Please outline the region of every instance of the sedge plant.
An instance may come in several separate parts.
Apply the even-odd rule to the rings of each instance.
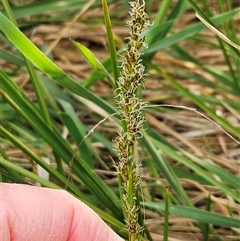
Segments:
[[[237,154],[238,143],[227,140],[224,154],[220,149],[217,141],[212,143],[210,138],[221,141],[225,138],[220,129],[208,125],[209,121],[203,122],[197,111],[193,112],[193,116],[186,116],[186,111],[160,107],[152,104],[178,104],[184,100],[183,105],[196,107],[232,135],[239,141],[239,128],[225,116],[218,115],[216,109],[220,108],[226,115],[238,118],[239,106],[239,52],[220,41],[200,34],[206,27],[200,22],[189,22],[179,29],[178,24],[187,10],[193,9],[207,21],[227,34],[228,38],[239,44],[236,32],[235,18],[239,13],[239,9],[225,5],[224,1],[219,1],[221,11],[217,14],[203,1],[204,6],[201,11],[201,2],[179,0],[173,4],[168,0],[160,1],[146,1],[146,8],[150,14],[155,14],[154,25],[150,26],[149,19],[144,12],[145,2],[132,0],[130,4],[130,19],[127,24],[131,31],[127,44],[118,64],[115,47],[110,43],[118,33],[110,34],[111,27],[123,22],[116,10],[122,6],[126,12],[127,2],[117,7],[111,13],[112,24],[104,10],[104,18],[108,18],[108,41],[110,57],[105,55],[105,61],[99,61],[87,47],[72,41],[95,70],[84,77],[81,84],[75,77],[70,77],[64,69],[55,64],[55,55],[47,57],[41,50],[44,46],[35,46],[27,30],[42,24],[47,28],[51,24],[67,23],[79,11],[83,11],[85,1],[61,0],[50,1],[46,0],[25,3],[20,7],[6,4],[8,0],[3,0],[4,7],[0,12],[0,41],[4,44],[1,53],[0,85],[1,111],[0,180],[4,182],[15,182],[29,184],[39,184],[45,187],[65,189],[84,202],[96,212],[120,235],[126,240],[169,240],[177,235],[179,240],[185,240],[193,237],[199,240],[235,240],[239,233],[239,186]],[[95,168],[106,170],[110,169],[102,160],[102,153],[99,149],[99,142],[115,159],[116,153],[112,149],[111,139],[120,123],[122,128],[114,141],[114,148],[118,155],[119,160],[115,162],[120,182],[120,196],[118,187],[107,184]],[[115,90],[117,109],[112,102],[111,96],[97,93],[90,88],[105,77]],[[159,84],[157,99],[147,99],[148,106],[140,97],[143,82],[147,88],[142,99],[156,93],[145,79],[146,75],[145,65],[151,73],[149,80]],[[196,49],[203,46],[210,50],[204,63],[199,56],[191,53],[190,49],[182,43],[194,44]],[[147,210],[146,223],[157,224],[155,229],[151,228],[152,239],[142,222],[140,206]],[[81,22],[86,28],[81,30],[86,31],[98,21],[102,23],[102,19],[91,15],[91,18],[81,18]],[[219,57],[224,56],[221,70],[211,59],[211,50],[217,50]],[[32,77],[26,89],[15,81],[24,74]],[[196,130],[202,130],[209,151],[203,150],[200,143],[201,136],[197,139]],[[34,170],[34,166],[41,166],[52,178],[47,180]],[[79,113],[87,113],[89,118],[98,124],[93,128],[80,117]],[[103,130],[112,118],[114,129],[110,136],[106,136]],[[190,89],[193,83],[204,91],[206,87],[210,92],[197,94]],[[27,95],[35,81],[36,102]],[[167,58],[162,61],[154,57],[159,50]],[[101,0],[95,0],[89,10],[99,8]],[[102,0],[105,4],[105,11],[108,4],[115,4],[115,0]],[[141,171],[142,167],[148,175],[141,181]],[[61,134],[64,128],[69,132],[66,139]],[[147,47],[142,32],[149,27],[146,36]],[[176,215],[184,220],[176,226]],[[11,150],[21,152],[23,157],[12,154]],[[143,191],[139,199],[137,190],[141,187]],[[157,222],[164,217],[164,227]],[[25,59],[32,63],[34,67],[30,68]],[[46,157],[51,159],[51,164],[45,161]],[[192,138],[184,134],[195,134]],[[76,66],[79,72],[79,61]],[[180,126],[183,132],[178,132]],[[181,228],[179,233],[177,227]]]
[[[126,230],[128,231],[130,241],[140,240],[143,229],[138,221],[138,214],[140,207],[137,202],[137,192],[141,184],[141,161],[135,153],[137,152],[136,144],[138,139],[142,137],[142,133],[141,130],[145,121],[145,118],[143,114],[143,108],[147,105],[137,95],[138,87],[143,84],[146,75],[144,66],[141,57],[142,53],[140,52],[142,47],[148,47],[142,34],[151,25],[147,14],[145,11],[145,1],[134,0],[129,2],[130,6],[130,12],[131,19],[127,21],[127,25],[130,29],[130,36],[127,38],[129,42],[127,46],[124,50],[120,62],[120,66],[121,72],[117,82],[118,86],[116,90],[117,95],[116,98],[117,105],[121,118],[122,127],[113,143],[114,148],[118,154],[119,160],[116,165],[117,172],[120,176],[122,180],[123,193],[122,197],[123,201],[123,207],[125,211]]]

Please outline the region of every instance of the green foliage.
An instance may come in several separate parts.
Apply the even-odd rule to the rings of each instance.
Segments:
[[[186,207],[184,206],[170,205],[169,208],[169,212],[178,215],[182,216],[199,221],[203,223],[207,223],[214,224],[219,226],[232,227],[240,228],[240,223],[239,219],[235,218],[228,217],[214,213],[213,213],[195,208]],[[166,204],[153,203],[149,202],[144,202],[144,206],[153,208],[155,209],[166,210]]]

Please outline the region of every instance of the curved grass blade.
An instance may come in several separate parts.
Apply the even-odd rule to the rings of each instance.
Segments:
[[[102,108],[110,114],[112,114],[116,112],[115,108],[101,99],[101,98],[95,95],[87,89],[75,81],[73,79],[57,66],[38,49],[20,30],[16,27],[0,12],[0,16],[2,23],[0,26],[0,28],[9,39],[19,50],[21,52],[36,66],[46,74],[56,81],[61,85],[75,93],[87,99],[96,103]]]
[[[220,226],[229,227],[233,227],[240,228],[240,220],[235,218],[224,216],[219,214],[213,213],[195,208],[182,206],[174,205],[169,205],[169,212],[173,214],[178,215],[192,219],[204,223],[209,223]],[[153,208],[159,210],[165,210],[165,205],[166,204],[162,203],[145,202],[141,204],[145,206],[146,207]]]
[[[114,81],[108,72],[101,63],[92,52],[92,51],[88,49],[88,48],[83,45],[72,40],[71,41],[74,45],[81,53],[92,67],[96,70],[100,72],[104,72],[104,73],[107,77],[112,86],[115,86]]]

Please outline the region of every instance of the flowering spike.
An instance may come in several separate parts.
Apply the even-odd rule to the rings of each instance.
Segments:
[[[128,40],[128,45],[121,56],[120,65],[121,72],[118,81],[118,94],[116,97],[116,103],[122,118],[123,130],[118,132],[118,136],[113,142],[113,146],[119,156],[119,161],[116,167],[118,174],[122,177],[124,193],[122,197],[126,214],[126,229],[129,234],[129,240],[134,241],[139,240],[139,238],[143,229],[138,222],[138,213],[140,208],[137,204],[137,191],[141,184],[141,160],[134,159],[134,149],[137,139],[141,138],[142,136],[141,130],[146,119],[143,114],[143,108],[147,105],[137,96],[136,92],[137,88],[143,83],[146,76],[145,67],[143,66],[141,58],[142,54],[140,51],[142,47],[147,47],[144,36],[142,38],[142,34],[150,25],[149,18],[145,11],[145,2],[138,0],[129,1],[130,7],[130,12],[129,12],[131,19],[127,21],[127,25],[130,29]]]

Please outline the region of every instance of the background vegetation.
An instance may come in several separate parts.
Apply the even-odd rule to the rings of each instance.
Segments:
[[[124,47],[129,30],[125,25],[128,15],[129,6],[126,1],[108,0],[113,36],[110,27],[104,25],[108,13],[103,11],[101,1],[68,0],[28,1],[2,0],[0,23],[1,59],[0,85],[1,97],[1,125],[0,134],[1,138],[0,181],[5,182],[13,182],[65,189],[89,205],[118,233],[127,240],[127,234],[124,230],[124,215],[120,198],[121,189],[113,166],[118,157],[112,148],[112,141],[121,125],[116,111],[114,97],[114,79],[117,75],[115,49],[109,44],[114,41],[119,54]],[[148,13],[154,23],[146,34],[148,48],[143,56],[145,65],[149,74],[141,91],[142,99],[148,103],[145,113],[147,120],[143,137],[139,140],[138,151],[139,158],[143,160],[142,186],[139,195],[139,202],[142,206],[142,214],[138,221],[146,226],[142,240],[238,240],[240,231],[239,212],[239,171],[240,109],[239,52],[209,30],[196,18],[195,11],[218,29],[233,42],[239,45],[239,10],[237,1],[197,1],[171,0],[157,1],[151,0],[146,3]]]

